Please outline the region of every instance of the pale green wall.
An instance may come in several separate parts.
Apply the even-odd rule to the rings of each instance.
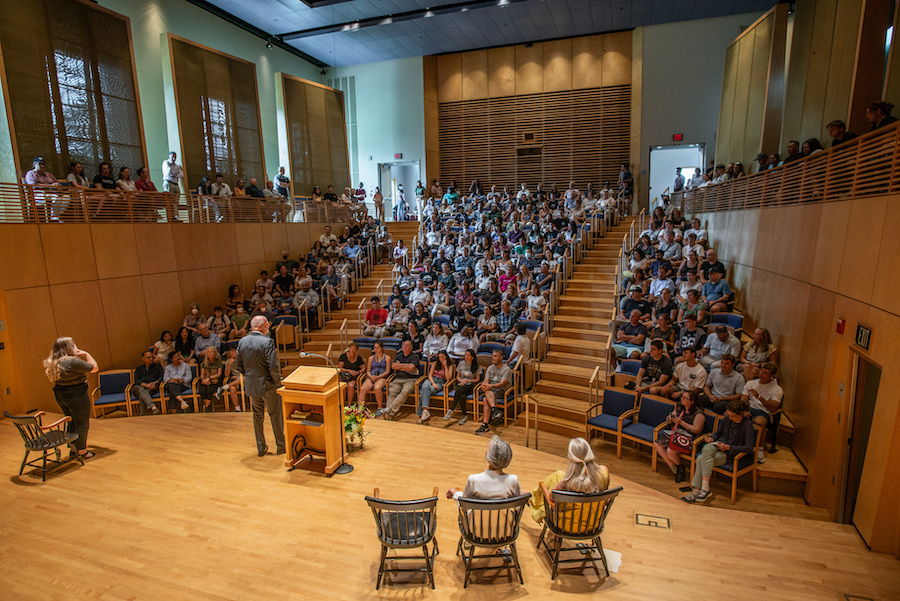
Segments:
[[[167,32],[245,60],[255,63],[266,169],[268,178],[274,177],[280,163],[276,116],[275,72],[281,72],[316,81],[324,81],[317,67],[279,48],[267,49],[263,40],[183,0],[100,0],[99,4],[130,18],[148,158],[152,172],[152,179],[159,185],[161,181],[161,165],[171,146],[177,147],[177,118],[173,110],[166,110],[165,93],[164,61],[170,60],[162,48]],[[196,178],[189,175],[191,188],[197,185]]]
[[[420,171],[424,180],[425,166],[425,146],[423,89],[424,85],[422,57],[411,57],[334,69],[328,76],[333,79],[355,77],[357,123],[359,180],[365,183],[368,190],[373,190],[378,181],[378,164],[393,162],[395,153],[403,153],[402,162],[420,160]],[[405,185],[408,200],[412,197],[413,189]],[[383,191],[387,197],[388,191]]]

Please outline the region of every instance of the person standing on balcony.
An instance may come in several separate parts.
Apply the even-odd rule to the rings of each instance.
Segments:
[[[676,176],[674,181],[673,190],[675,192],[679,192],[683,191],[685,184],[685,178],[682,172],[682,168],[677,166],[676,171]]]
[[[180,193],[180,189],[179,184],[180,180],[184,178],[184,172],[182,167],[177,162],[177,155],[175,151],[170,151],[168,158],[162,164],[162,170],[163,178],[165,182],[164,187],[164,191],[172,193]]]

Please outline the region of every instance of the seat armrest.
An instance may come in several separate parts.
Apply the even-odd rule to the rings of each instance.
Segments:
[[[547,489],[546,484],[542,481],[540,484],[540,488],[544,497],[545,503],[548,507],[552,507],[553,503],[550,491]]]
[[[50,424],[45,426],[41,425],[40,428],[45,431],[53,429],[66,422],[70,422],[73,418],[70,416],[66,416]]]

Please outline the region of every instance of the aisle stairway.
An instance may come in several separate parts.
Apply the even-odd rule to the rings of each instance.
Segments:
[[[584,436],[585,416],[590,403],[590,381],[597,367],[598,384],[601,389],[605,384],[606,346],[609,335],[608,321],[614,316],[616,270],[623,237],[629,230],[636,217],[626,217],[616,226],[609,229],[605,237],[594,242],[593,249],[586,251],[583,261],[575,266],[573,275],[561,296],[548,344],[548,355],[540,364],[535,386],[528,395],[530,401],[539,405],[538,426],[541,432],[551,432],[568,436]],[[525,414],[519,417],[519,425],[525,425]]]
[[[362,278],[356,291],[348,295],[342,309],[333,311],[323,329],[312,331],[309,339],[303,346],[303,350],[308,352],[323,353],[332,345],[332,359],[336,361],[342,349],[340,328],[346,318],[347,335],[348,341],[360,336],[360,324],[357,307],[362,299],[368,299],[377,293],[379,281],[384,280],[383,291],[385,296],[390,296],[392,264],[385,263],[380,265],[376,264],[368,277]],[[419,222],[388,222],[387,226],[393,240],[403,239],[407,247],[412,246],[412,241],[418,232]],[[370,307],[367,301],[366,308]]]

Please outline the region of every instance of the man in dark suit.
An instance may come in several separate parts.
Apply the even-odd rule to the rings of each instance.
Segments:
[[[276,391],[281,383],[281,372],[274,340],[268,336],[270,324],[266,317],[257,315],[251,319],[251,333],[240,340],[233,369],[243,375],[245,392],[250,397],[253,416],[253,422],[259,457],[265,456],[267,449],[263,428],[263,422],[266,410],[268,411],[276,443],[276,454],[285,454],[283,415],[281,400]]]

